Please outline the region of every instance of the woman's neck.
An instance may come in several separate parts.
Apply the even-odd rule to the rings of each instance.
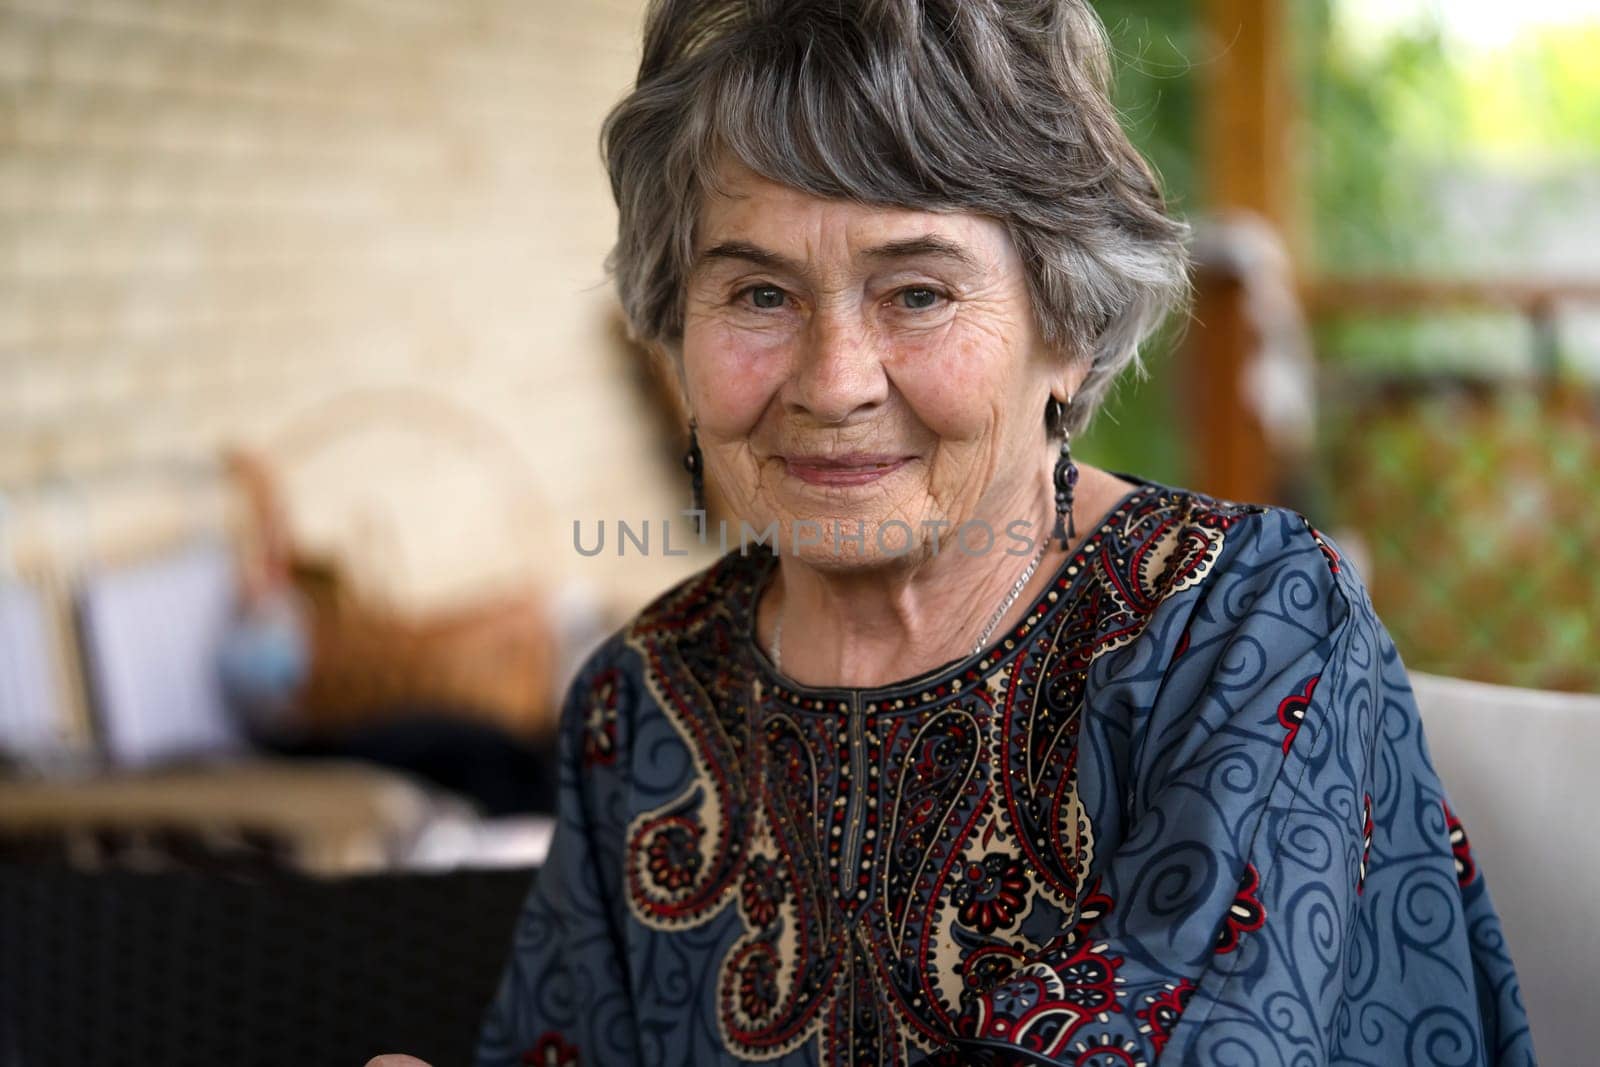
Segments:
[[[1015,588],[1055,523],[1052,500],[1043,494],[1023,511],[1031,523],[1028,544],[1005,537],[1006,520],[993,526],[998,536],[988,552],[963,552],[946,543],[912,561],[898,560],[884,566],[841,571],[824,571],[786,554],[758,607],[756,634],[769,652],[781,617],[783,674],[803,685],[860,688],[878,687],[919,675],[971,653],[996,611]],[[1134,486],[1103,472],[1083,467],[1076,509],[1081,540],[1111,505]],[[1067,554],[1054,540],[1048,541],[1034,571],[992,632],[1000,633],[1022,619],[1036,593],[1060,567]]]

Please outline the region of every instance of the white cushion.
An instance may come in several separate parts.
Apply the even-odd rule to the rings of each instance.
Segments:
[[[1424,722],[1428,747],[1503,922],[1541,1062],[1549,1064],[1590,1063],[1600,1042],[1600,1016],[1589,1002],[1592,968],[1600,953],[1600,836],[1596,831],[1594,776],[1600,764],[1600,696],[1544,692],[1476,683],[1412,672],[1411,679]]]
[[[27,764],[46,764],[62,755],[66,747],[63,711],[53,669],[47,618],[41,598],[33,588],[17,582],[0,582],[0,751]]]
[[[139,767],[185,758],[242,753],[249,747],[225,703],[217,652],[235,606],[235,572],[230,553],[222,542],[197,541],[179,550],[139,564],[91,574],[85,578],[80,596],[80,623],[93,703],[99,718],[103,751],[114,766]]]

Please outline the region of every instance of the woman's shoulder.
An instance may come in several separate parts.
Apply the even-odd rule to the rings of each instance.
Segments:
[[[730,550],[658,594],[645,604],[624,629],[631,634],[697,630],[715,619],[730,623],[742,623],[750,610],[765,578],[777,560],[769,550],[758,547]]]
[[[626,669],[640,649],[692,640],[731,640],[744,629],[762,580],[774,559],[767,553],[730,551],[656,594],[630,618],[617,627],[586,656],[575,677],[581,685],[593,678]]]
[[[1362,703],[1350,694],[1373,682],[1397,686],[1382,630],[1358,575],[1338,545],[1298,510],[1280,505],[1233,502],[1192,490],[1164,487],[1152,499],[1148,521],[1161,532],[1150,554],[1166,556],[1159,584],[1166,593],[1151,604],[1138,640],[1108,659],[1095,682],[1117,690],[1118,700],[1099,699],[1115,729],[1125,729],[1117,709],[1130,709],[1141,738],[1134,778],[1153,787],[1168,780],[1175,767],[1197,766],[1214,757],[1220,767],[1254,744],[1268,767],[1277,752],[1298,762],[1306,749],[1293,743],[1305,723],[1313,734],[1370,728],[1370,722],[1346,723],[1347,710]],[[1239,748],[1214,748],[1217,737]]]
[[[594,646],[582,658],[566,687],[562,715],[563,729],[572,732],[585,766],[621,768],[639,731],[660,724],[663,702],[675,704],[671,694],[703,689],[729,677],[738,656],[730,654],[743,634],[744,604],[752,597],[771,557],[734,552],[717,559],[663,591]],[[703,710],[699,701],[682,705],[692,710]]]
[[[1140,479],[1143,492],[1126,520],[1133,538],[1143,534],[1142,557],[1146,585],[1165,594],[1196,588],[1214,594],[1218,587],[1248,587],[1255,596],[1266,590],[1294,586],[1300,594],[1341,601],[1352,608],[1369,602],[1363,580],[1336,541],[1299,510],[1283,505],[1233,501],[1198,490]]]
[[[1280,505],[1233,501],[1197,490],[1140,480],[1143,488],[1109,534],[1102,528],[1102,551],[1112,558],[1098,560],[1104,594],[1098,631],[1110,644],[1129,646],[1104,667],[1118,677],[1129,664],[1161,662],[1167,684],[1180,674],[1194,681],[1212,672],[1260,670],[1270,673],[1308,653],[1328,658],[1343,655],[1351,643],[1383,642],[1382,626],[1359,574],[1339,545],[1298,509]]]

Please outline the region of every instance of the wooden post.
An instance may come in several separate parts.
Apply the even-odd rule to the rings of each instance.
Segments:
[[[1203,98],[1200,143],[1207,210],[1216,219],[1251,213],[1272,225],[1290,249],[1294,250],[1294,183],[1289,133],[1293,96],[1286,9],[1282,0],[1205,0],[1206,49],[1198,59],[1208,78]],[[1196,276],[1195,316],[1187,338],[1182,380],[1191,438],[1191,478],[1195,487],[1229,500],[1282,503],[1289,475],[1270,451],[1258,417],[1245,404],[1244,374],[1258,339],[1248,324],[1242,279],[1202,268]]]
[[[1246,363],[1260,340],[1247,318],[1244,280],[1227,272],[1202,267],[1197,271],[1193,326],[1189,332],[1181,376],[1187,428],[1192,440],[1191,459],[1195,487],[1226,500],[1282,503],[1276,465],[1271,461],[1264,430],[1254,412],[1244,403],[1242,386]]]
[[[1203,109],[1201,150],[1205,179],[1205,201],[1214,215],[1246,210],[1267,219],[1295,249],[1293,152],[1290,131],[1295,99],[1286,6],[1282,0],[1205,0],[1207,53],[1202,57],[1202,69],[1209,74]]]

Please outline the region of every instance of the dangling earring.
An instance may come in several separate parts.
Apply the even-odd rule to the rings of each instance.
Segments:
[[[1052,536],[1059,539],[1063,549],[1067,549],[1077,537],[1073,512],[1076,485],[1079,478],[1079,471],[1071,456],[1070,445],[1071,436],[1068,418],[1071,407],[1070,399],[1065,406],[1052,396],[1047,405],[1047,426],[1053,431],[1059,427],[1062,437],[1059,455],[1054,470],[1056,521]]]
[[[704,466],[703,459],[698,443],[696,421],[691,418],[689,424],[689,440],[687,450],[682,459],[682,465],[689,474],[691,479],[692,501],[697,535],[703,535],[705,531],[705,517],[703,471]]]

